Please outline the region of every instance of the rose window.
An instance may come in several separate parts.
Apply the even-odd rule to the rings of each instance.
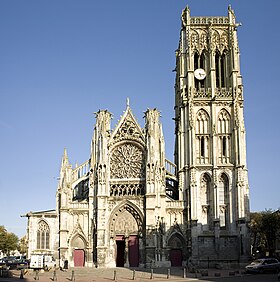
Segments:
[[[144,178],[144,167],[143,162],[144,158],[143,151],[136,146],[131,144],[124,144],[126,145],[119,146],[113,150],[111,157],[111,167],[110,171],[111,175],[111,178]]]

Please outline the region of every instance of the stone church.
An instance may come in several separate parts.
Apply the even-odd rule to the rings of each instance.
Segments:
[[[159,110],[149,108],[145,113],[145,127],[141,128],[134,116],[128,102],[124,113],[115,128],[111,129],[111,113],[106,110],[99,110],[96,114],[96,121],[92,139],[90,156],[83,164],[73,167],[69,162],[66,149],[62,159],[56,197],[56,210],[32,212],[25,215],[28,219],[28,257],[33,253],[51,253],[60,265],[67,259],[70,266],[103,267],[131,267],[186,266],[189,261],[200,266],[245,261],[250,256],[250,243],[247,227],[249,211],[249,191],[246,160],[245,130],[243,112],[243,86],[240,70],[237,26],[233,10],[229,7],[227,16],[207,17],[192,17],[187,6],[182,13],[182,24],[179,44],[176,54],[175,105],[175,133],[174,162],[165,159],[165,146]]]

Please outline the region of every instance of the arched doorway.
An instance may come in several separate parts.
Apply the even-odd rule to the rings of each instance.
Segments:
[[[169,241],[170,251],[169,255],[171,264],[171,266],[176,267],[182,266],[183,256],[183,242],[179,235],[180,234],[174,234],[170,239]]]
[[[131,235],[127,238],[123,236],[117,236],[116,239],[116,267],[122,267],[126,266],[133,267],[138,267],[139,265],[139,241],[138,236],[134,235]],[[128,263],[127,265],[127,261],[128,259]]]
[[[85,243],[82,237],[78,235],[73,238],[71,245],[73,249],[73,257],[74,267],[84,267],[85,263]]]
[[[115,239],[115,249],[116,267],[138,267],[140,262],[139,255],[139,226],[138,222],[140,218],[138,213],[131,207],[127,205],[120,207],[116,212],[112,213],[115,215],[111,219],[110,227],[110,231],[112,235]]]

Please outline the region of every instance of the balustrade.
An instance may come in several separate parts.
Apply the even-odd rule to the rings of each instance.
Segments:
[[[168,201],[166,202],[166,206],[168,209],[172,208],[176,209],[180,208],[183,209],[184,207],[184,201],[180,201],[176,200],[178,201]]]
[[[228,17],[191,17],[191,24],[211,24],[209,23],[216,24],[228,24],[229,22]]]
[[[193,90],[194,92],[194,98],[199,98],[210,99],[211,97],[211,89],[209,88],[203,88],[199,89],[195,89]]]
[[[89,207],[88,203],[76,202],[72,202],[70,205],[70,209],[73,209],[78,210],[76,209],[85,210],[89,208]]]
[[[175,177],[176,173],[176,165],[170,161],[166,159],[165,160],[165,167],[167,174],[174,175]]]
[[[80,178],[84,176],[89,172],[90,166],[90,161],[88,160],[76,168],[72,171],[72,180],[75,181]]]
[[[233,97],[232,88],[216,88],[215,91],[216,98],[231,98]]]

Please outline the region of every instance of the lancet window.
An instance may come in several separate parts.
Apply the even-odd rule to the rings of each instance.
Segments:
[[[218,142],[219,158],[219,162],[222,163],[230,163],[231,157],[231,122],[229,113],[226,110],[222,109],[218,116],[218,133]]]
[[[209,116],[207,112],[203,110],[200,110],[197,115],[196,124],[196,147],[197,163],[201,164],[205,164],[209,163],[210,157],[210,121]]]
[[[49,249],[50,247],[49,243],[50,239],[50,230],[48,224],[43,220],[42,219],[39,223],[38,229],[37,232],[37,249]]]
[[[215,65],[216,83],[216,87],[219,88],[225,88],[226,86],[226,72],[227,68],[226,59],[226,54],[225,50],[222,54],[218,51],[216,51],[215,58]]]
[[[228,225],[229,221],[229,215],[228,217],[229,211],[229,183],[228,178],[224,173],[220,176],[218,188],[219,198],[219,205],[220,211],[219,209],[220,226],[221,228],[226,229]]]
[[[208,230],[212,229],[213,225],[212,222],[214,207],[214,195],[213,190],[211,187],[211,179],[208,174],[203,174],[200,184],[201,201],[202,215],[202,222],[203,228],[204,230]]]

